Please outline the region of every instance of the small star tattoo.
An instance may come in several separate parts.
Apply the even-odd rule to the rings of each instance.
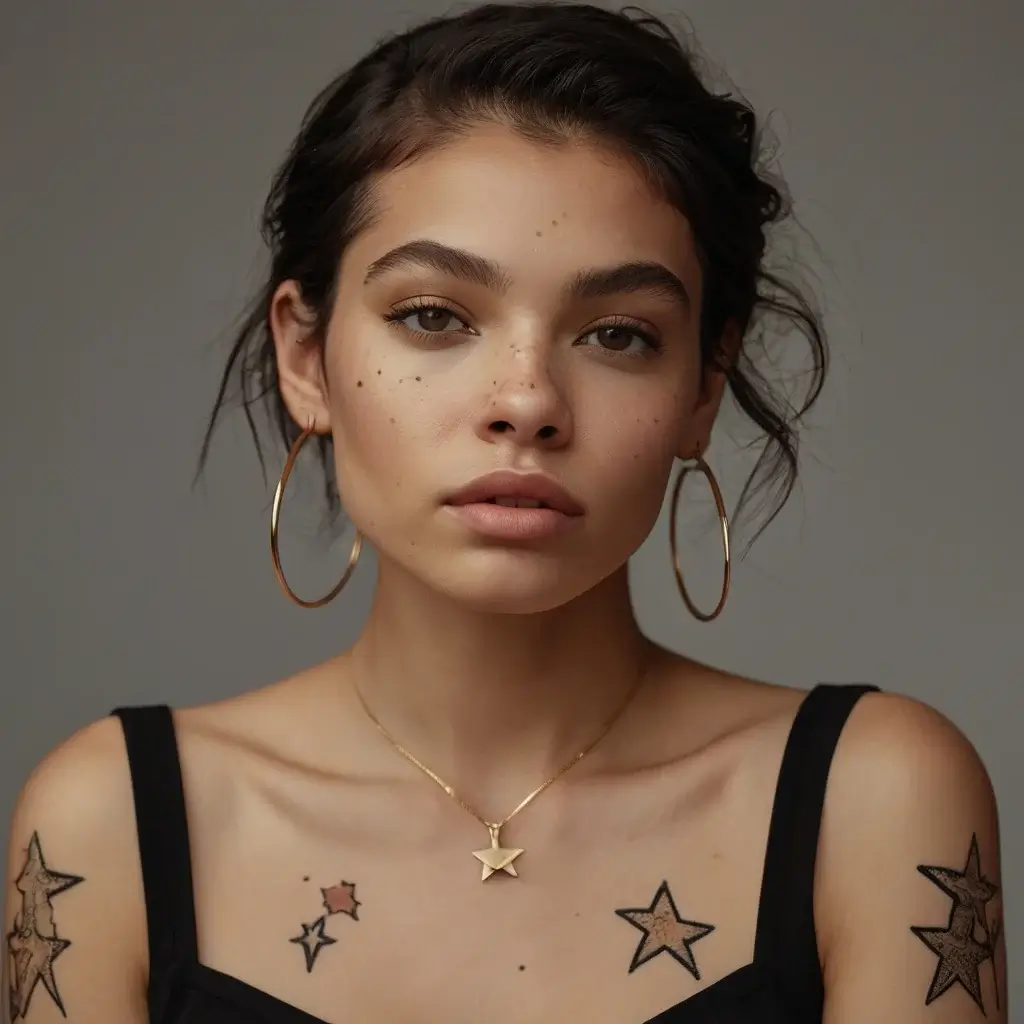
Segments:
[[[644,933],[638,945],[629,968],[631,973],[663,952],[667,953],[690,972],[697,981],[701,979],[691,946],[714,930],[714,926],[685,920],[679,914],[667,882],[662,881],[649,907],[634,909],[619,909],[614,912]]]
[[[302,934],[289,940],[291,942],[302,946],[305,957],[307,973],[311,972],[318,956],[323,947],[336,943],[337,940],[325,934],[326,916],[319,918],[311,924],[302,924]]]
[[[342,881],[335,885],[320,889],[323,909],[327,912],[311,923],[302,923],[302,935],[289,939],[290,942],[300,945],[305,955],[307,973],[311,972],[320,953],[325,946],[337,943],[336,939],[325,932],[328,916],[343,914],[359,921],[358,910],[362,903],[356,897],[356,883]],[[304,876],[304,881],[308,880],[308,876]]]
[[[355,897],[355,883],[342,881],[337,885],[321,890],[323,898],[323,905],[329,914],[343,913],[358,921],[358,907],[362,904]]]

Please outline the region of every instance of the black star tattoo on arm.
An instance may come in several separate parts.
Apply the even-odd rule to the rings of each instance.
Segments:
[[[986,1014],[982,999],[980,967],[987,960],[994,960],[996,947],[1001,933],[1001,926],[998,920],[990,925],[987,914],[987,905],[999,891],[998,887],[982,875],[977,838],[973,833],[966,863],[962,871],[951,868],[919,865],[917,870],[945,892],[953,901],[946,928],[913,926],[911,930],[939,959],[924,1002],[929,1005],[956,984],[964,988],[981,1011]],[[996,1007],[999,1007],[998,979],[994,975]]]
[[[690,972],[697,981],[701,979],[691,946],[714,930],[714,926],[685,920],[680,916],[667,882],[662,881],[650,905],[645,908],[619,909],[614,912],[643,933],[632,959],[629,969],[631,973],[663,952],[667,953]]]
[[[342,881],[336,885],[321,889],[322,905],[325,912],[312,922],[302,924],[302,934],[288,940],[302,947],[304,954],[307,973],[311,972],[322,949],[327,946],[336,943],[336,939],[327,934],[325,930],[328,917],[337,914],[343,914],[358,922],[358,910],[362,903],[355,896],[355,883]]]
[[[21,895],[21,905],[15,916],[11,932],[7,934],[4,952],[6,979],[4,996],[5,1010],[12,1022],[26,1017],[34,993],[40,981],[64,1017],[68,1016],[54,977],[54,962],[72,943],[58,936],[55,925],[52,898],[85,880],[81,877],[53,871],[46,865],[37,833],[33,833],[29,845],[25,864],[14,885]]]

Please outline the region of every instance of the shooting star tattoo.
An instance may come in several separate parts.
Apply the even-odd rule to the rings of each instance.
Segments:
[[[962,871],[945,867],[919,865],[917,870],[947,894],[953,901],[947,928],[912,926],[911,930],[939,959],[924,1003],[929,1005],[956,984],[960,984],[984,1014],[980,974],[981,964],[992,958],[996,1006],[999,1007],[998,980],[995,976],[995,949],[1001,933],[1000,919],[989,924],[986,906],[999,892],[1000,888],[982,875],[977,837],[973,833],[967,860]]]
[[[15,916],[11,932],[7,934],[4,955],[8,959],[9,978],[5,995],[11,1022],[25,1018],[37,986],[41,982],[63,1016],[67,1015],[54,975],[54,962],[72,943],[57,935],[52,899],[83,881],[82,877],[53,871],[46,864],[37,832],[32,832],[25,863],[14,884],[21,895],[21,905]]]
[[[304,953],[307,973],[311,972],[322,949],[327,946],[336,943],[336,939],[327,934],[325,930],[328,917],[339,914],[347,915],[355,921],[359,920],[358,909],[361,905],[355,894],[356,883],[341,881],[336,885],[326,888],[321,888],[322,906],[327,912],[312,922],[301,924],[302,934],[288,940],[301,946]]]
[[[650,905],[645,908],[619,909],[614,912],[643,933],[632,959],[629,969],[631,973],[663,952],[667,953],[690,972],[696,980],[700,980],[700,974],[692,950],[692,944],[714,931],[714,926],[685,920],[680,916],[667,882],[662,880]]]

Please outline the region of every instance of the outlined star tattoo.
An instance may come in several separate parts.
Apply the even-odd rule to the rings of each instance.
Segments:
[[[999,893],[999,888],[981,874],[977,836],[973,834],[964,870],[924,865],[918,865],[918,871],[945,892],[953,901],[948,924],[945,928],[912,926],[911,930],[939,959],[925,1002],[927,1006],[956,984],[960,984],[984,1014],[979,967],[988,959],[994,959],[995,946],[1000,934],[999,925],[990,927],[985,906]],[[997,984],[995,996],[998,1007],[999,997]],[[980,931],[981,942],[974,936]]]
[[[985,931],[987,938],[989,930],[985,906],[999,891],[998,887],[982,876],[980,866],[980,857],[977,838],[973,833],[968,858],[963,871],[958,871],[949,868],[919,865],[918,871],[938,886],[958,904],[971,907],[976,923]]]
[[[310,924],[302,923],[302,935],[290,939],[289,941],[300,945],[305,955],[307,973],[311,972],[318,956],[323,947],[337,942],[337,940],[327,935],[324,930],[326,925],[326,914]]]
[[[992,950],[987,943],[978,943],[973,936],[974,925],[973,912],[969,906],[955,905],[947,928],[932,928],[912,927],[912,931],[940,958],[926,998],[927,1006],[957,983],[961,984],[984,1014],[981,990],[980,965],[992,956]]]
[[[714,926],[685,920],[680,915],[666,881],[662,881],[649,907],[636,909],[619,909],[614,912],[644,933],[638,945],[629,968],[631,973],[663,952],[667,953],[690,972],[696,980],[700,980],[700,974],[691,948],[692,944],[714,931]]]
[[[358,909],[362,904],[356,897],[356,883],[342,881],[335,885],[320,889],[322,905],[327,912],[311,923],[302,923],[302,934],[289,939],[290,942],[300,945],[304,951],[307,974],[311,972],[320,953],[324,947],[336,943],[336,939],[325,933],[327,918],[337,914],[344,914],[358,922]]]
[[[11,986],[8,995],[11,1021],[26,1017],[32,997],[38,984],[42,983],[63,1016],[67,1016],[54,976],[53,965],[58,956],[70,946],[72,942],[57,935],[51,899],[85,880],[81,877],[53,871],[46,865],[38,835],[34,832],[30,840],[25,864],[15,883],[22,897],[20,911],[15,917],[12,930],[6,937],[6,952],[11,968]]]

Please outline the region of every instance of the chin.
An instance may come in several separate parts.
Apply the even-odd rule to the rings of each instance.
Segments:
[[[503,614],[538,614],[566,605],[596,585],[603,576],[596,574],[592,562],[585,571],[582,565],[572,565],[565,555],[545,554],[532,550],[495,549],[462,554],[445,560],[444,567],[433,567],[421,577],[427,586],[453,600],[477,610]]]

